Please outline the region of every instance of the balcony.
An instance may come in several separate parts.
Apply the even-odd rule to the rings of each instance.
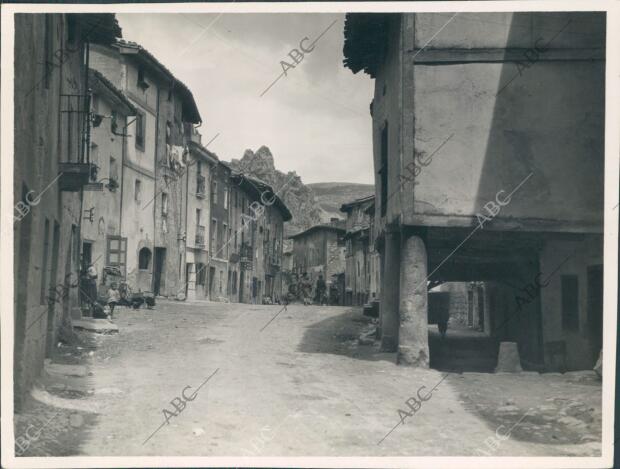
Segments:
[[[61,191],[76,192],[80,191],[83,187],[89,183],[94,166],[93,164],[87,163],[66,162],[62,163],[59,163],[59,176],[58,183]]]
[[[205,240],[205,227],[200,225],[196,225],[195,246],[203,249],[206,245]]]
[[[197,176],[196,197],[204,199],[206,196],[206,180],[204,176],[199,175]]]

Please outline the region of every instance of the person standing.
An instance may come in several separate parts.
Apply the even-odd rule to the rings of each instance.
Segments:
[[[94,304],[97,300],[97,279],[98,277],[96,269],[92,263],[88,266],[86,274],[88,285],[88,290],[89,303]]]
[[[110,287],[107,292],[107,297],[108,295],[107,302],[110,309],[110,318],[113,318],[113,314],[115,306],[119,304],[120,300],[120,294],[118,289],[116,283],[112,283]]]
[[[308,305],[311,304],[311,296],[312,284],[307,272],[304,272],[301,282],[301,288],[303,300],[304,305]]]

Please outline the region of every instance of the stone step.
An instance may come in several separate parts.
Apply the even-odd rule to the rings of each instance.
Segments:
[[[80,329],[92,332],[103,333],[118,333],[119,329],[117,325],[106,319],[82,318],[84,319],[76,320],[74,319],[72,322],[73,328]]]

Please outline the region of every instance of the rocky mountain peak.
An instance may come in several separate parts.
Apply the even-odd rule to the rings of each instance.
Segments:
[[[301,231],[321,222],[321,211],[316,203],[313,191],[303,183],[299,175],[294,171],[284,173],[276,169],[273,155],[268,147],[263,145],[254,152],[250,149],[246,149],[241,159],[233,159],[230,164],[233,169],[255,177],[271,185],[287,206],[293,217],[291,221],[286,224],[286,235]]]

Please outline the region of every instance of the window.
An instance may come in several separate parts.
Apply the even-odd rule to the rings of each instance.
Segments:
[[[232,294],[237,294],[237,273],[238,272],[234,271],[232,273]]]
[[[148,83],[147,83],[145,78],[144,69],[139,67],[138,72],[137,81],[137,85],[143,92],[147,90],[149,87]]]
[[[223,272],[221,269],[219,272],[219,293],[221,294],[223,290],[222,291],[223,283]]]
[[[125,275],[126,257],[126,252],[127,238],[116,236],[107,236],[106,257],[106,266],[118,267],[123,276]]]
[[[116,158],[112,156],[110,156],[109,163],[109,177],[110,181],[114,180],[112,181],[118,182],[118,166]]]
[[[112,135],[113,134],[120,134],[117,132],[118,128],[118,115],[116,111],[112,111],[111,114],[111,122],[110,127]]]
[[[134,191],[134,199],[137,204],[141,204],[141,181],[138,179],[135,180]]]
[[[162,202],[161,212],[162,216],[167,216],[168,212],[168,194],[166,193],[162,193],[162,198],[161,202]]]
[[[229,189],[226,186],[224,189],[224,199],[223,203],[224,205],[224,209],[228,209]]]
[[[217,220],[213,219],[211,225],[211,248],[212,256],[216,258],[218,254],[217,249]]]
[[[573,331],[579,331],[578,298],[578,277],[575,275],[561,275],[561,296],[562,318],[562,325],[564,330]]]
[[[206,179],[205,177],[201,175],[200,171],[201,169],[199,165],[198,168],[198,172],[196,176],[196,195],[201,198],[204,197],[206,188]],[[200,163],[197,164],[200,165]]]
[[[222,226],[222,236],[221,238],[223,242],[222,250],[224,254],[224,258],[228,258],[228,252],[229,238],[225,239],[227,235],[228,231],[226,222]]]
[[[381,132],[381,144],[380,148],[381,166],[379,170],[380,179],[381,201],[381,215],[385,217],[387,210],[388,188],[388,123],[386,122]]]
[[[142,111],[137,111],[135,122],[135,147],[141,150],[144,151],[145,139],[145,115]]]
[[[217,183],[215,180],[212,185],[211,192],[211,196],[212,204],[217,204]]]
[[[206,284],[206,265],[202,263],[197,263],[196,266],[196,281],[197,285],[205,286]]]
[[[149,249],[145,247],[141,249],[140,248],[139,255],[139,266],[138,266],[140,270],[148,270],[150,266],[151,258],[152,255],[150,249]]]

